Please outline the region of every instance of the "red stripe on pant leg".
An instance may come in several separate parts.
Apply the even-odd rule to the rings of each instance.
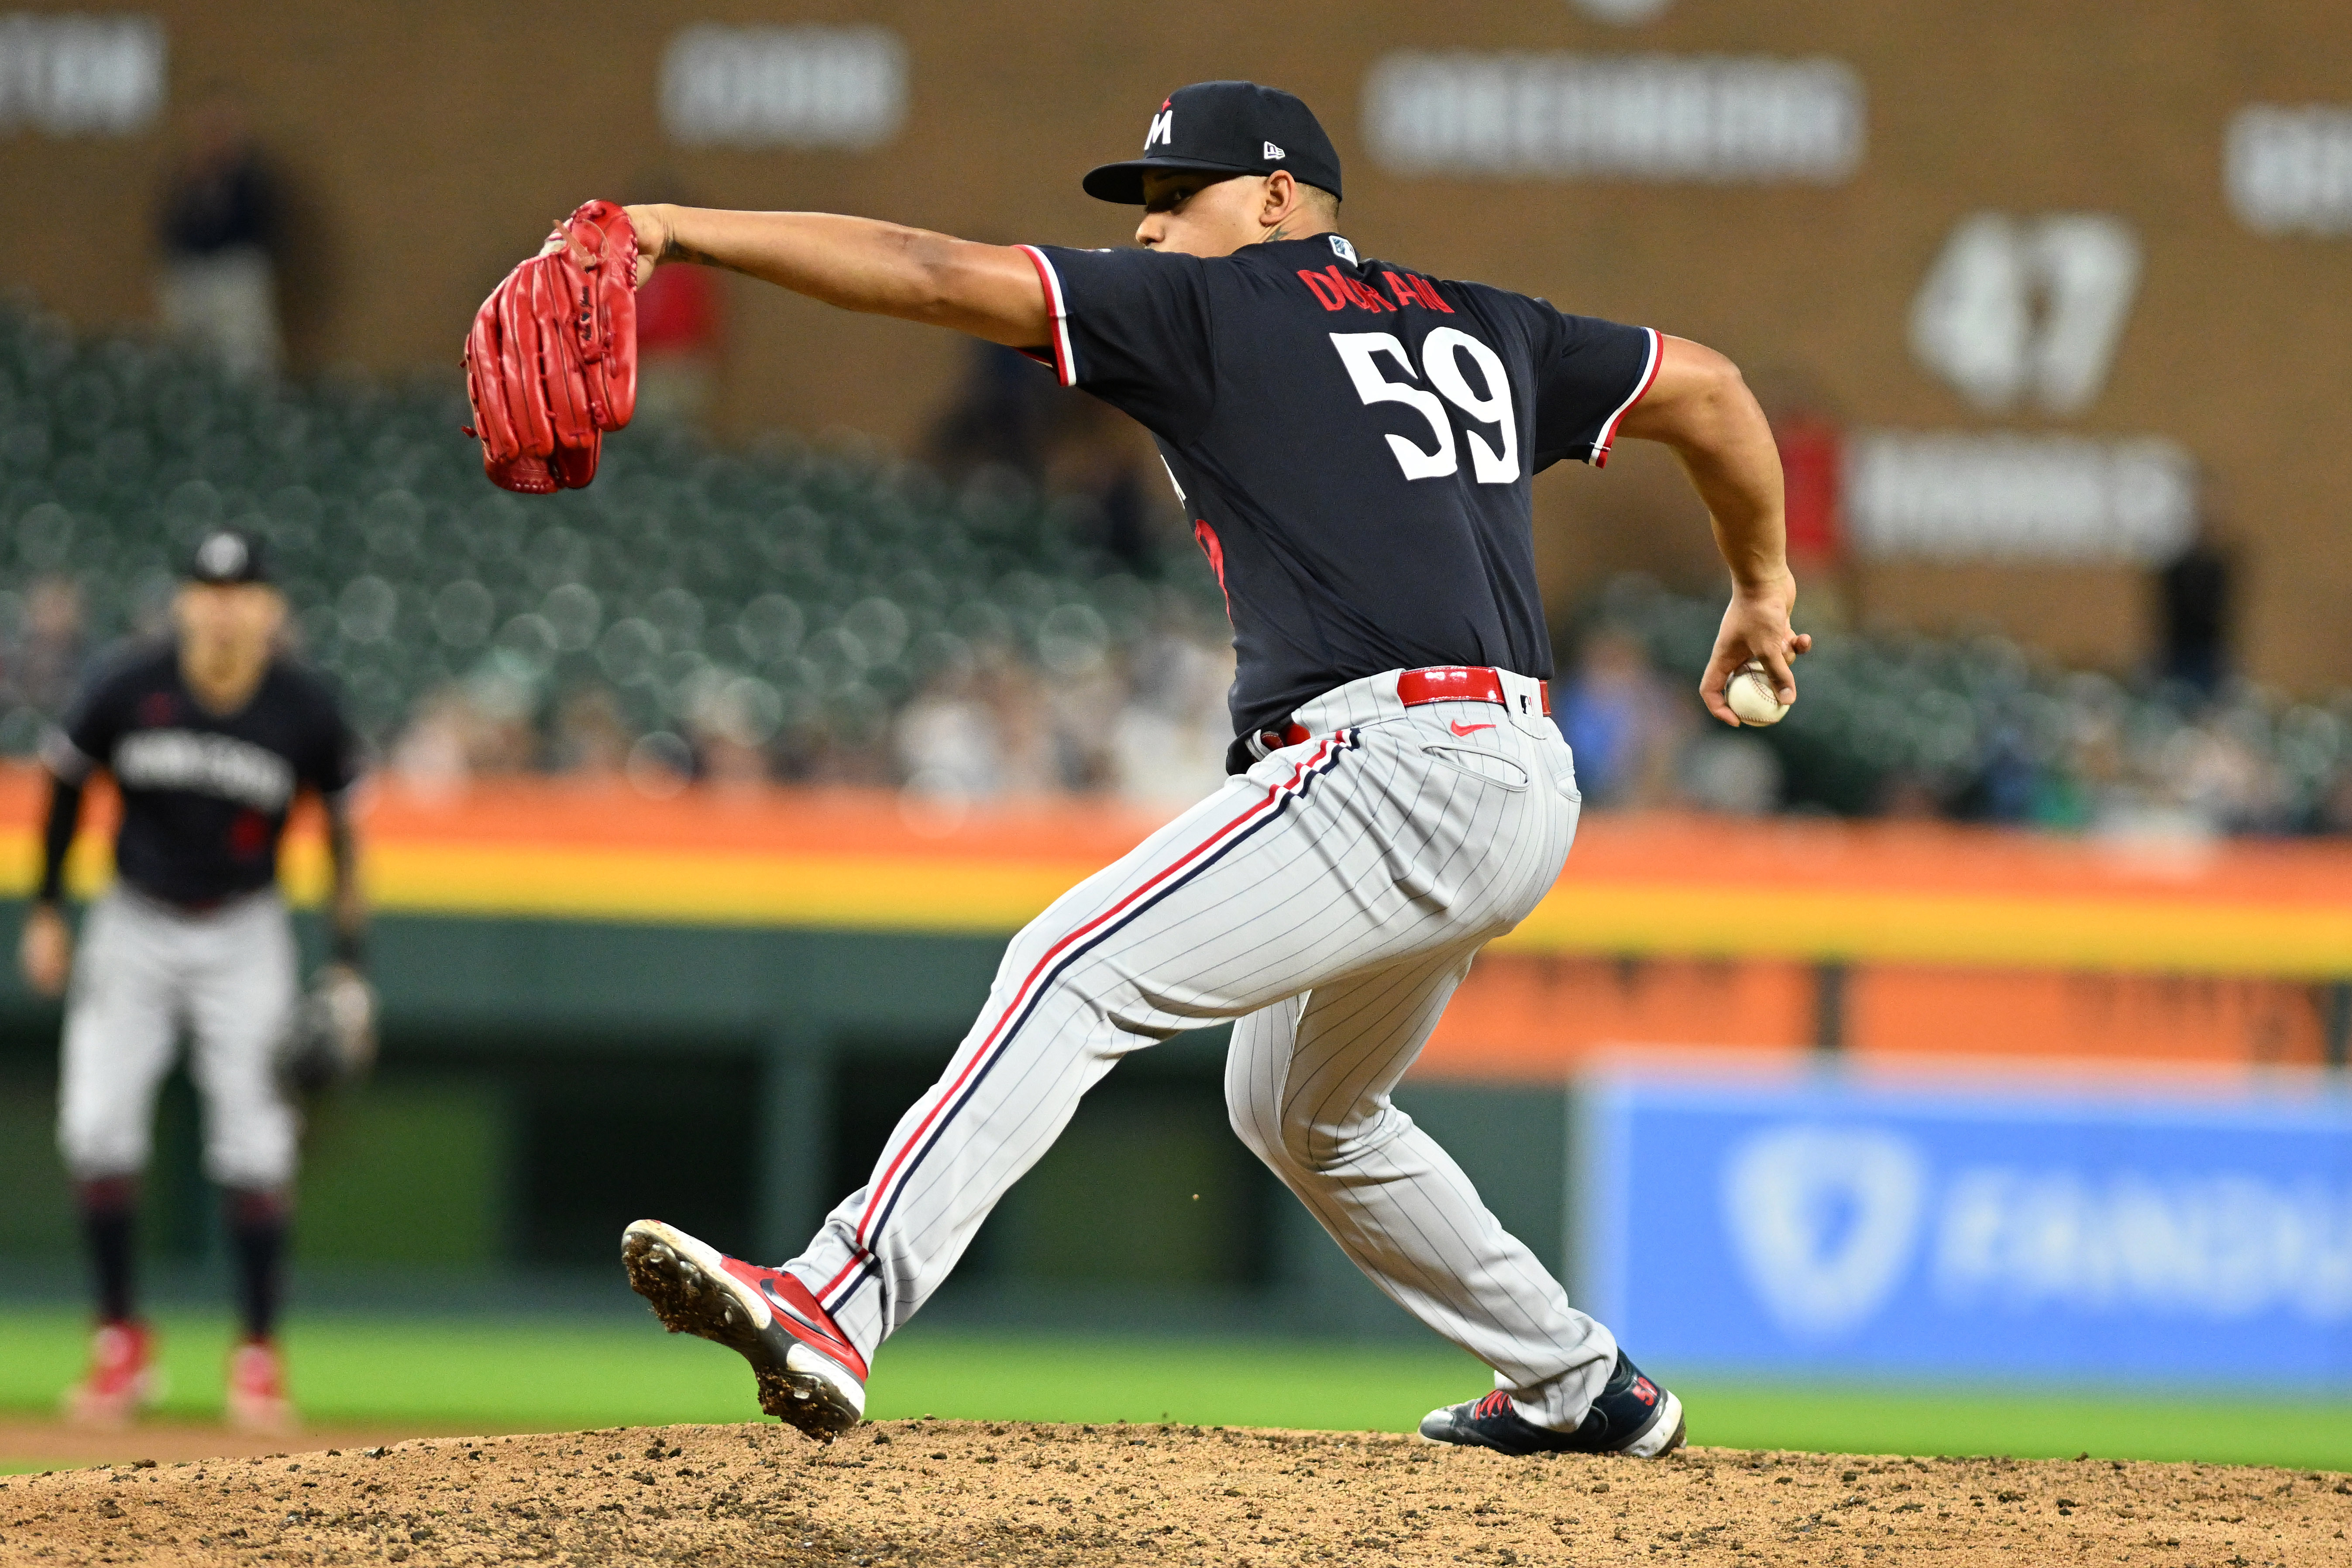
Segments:
[[[933,1121],[990,1052],[1007,1022],[1017,1014],[1038,977],[1065,949],[1118,914],[1253,818],[1295,784],[1328,753],[1336,736],[1328,737],[1316,754],[1297,765],[1290,778],[1270,788],[1263,798],[1108,910],[1060,939],[1033,967],[975,1055],[896,1154],[873,1190],[856,1232],[856,1243],[862,1247],[866,1239],[866,1226],[908,1152],[920,1142]]]
[[[862,1266],[862,1258],[855,1253],[842,1269],[814,1293],[821,1301],[831,1294],[842,1282]]]

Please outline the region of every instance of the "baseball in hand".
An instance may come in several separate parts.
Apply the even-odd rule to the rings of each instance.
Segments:
[[[1734,673],[1727,684],[1726,703],[1744,724],[1768,726],[1779,722],[1790,710],[1779,700],[1772,684],[1760,661],[1751,660]]]

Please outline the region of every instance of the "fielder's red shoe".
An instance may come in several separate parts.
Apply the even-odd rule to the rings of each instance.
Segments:
[[[258,1436],[277,1436],[291,1435],[299,1424],[286,1389],[283,1359],[275,1345],[266,1341],[247,1341],[232,1351],[228,1368],[226,1411],[228,1425],[237,1431]]]
[[[692,1333],[735,1350],[751,1363],[763,1410],[816,1439],[827,1443],[862,1420],[868,1365],[807,1289],[790,1274],[738,1261],[661,1221],[641,1220],[625,1228],[622,1251],[631,1283],[670,1331]]]
[[[161,1396],[161,1377],[153,1364],[154,1338],[147,1324],[131,1321],[102,1322],[93,1335],[89,1367],[84,1378],[67,1391],[61,1402],[65,1418],[82,1426],[116,1428],[130,1424],[141,1409],[150,1406]]]

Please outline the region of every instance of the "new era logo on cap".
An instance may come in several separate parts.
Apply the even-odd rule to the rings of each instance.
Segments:
[[[1264,143],[1264,156],[1270,161],[1279,161],[1286,156],[1285,150],[1269,141]]]

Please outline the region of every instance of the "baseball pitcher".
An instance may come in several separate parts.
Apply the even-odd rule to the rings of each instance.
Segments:
[[[21,968],[36,992],[67,994],[58,1127],[60,1149],[75,1184],[95,1279],[99,1321],[89,1373],[67,1396],[68,1414],[89,1424],[126,1422],[155,1393],[152,1333],[136,1314],[131,1260],[139,1179],[149,1159],[154,1103],[184,1023],[192,1037],[191,1072],[205,1104],[204,1168],[224,1192],[244,1334],[230,1361],[226,1413],[235,1426],[259,1432],[283,1432],[294,1420],[274,1339],[299,1125],[286,1079],[316,1061],[300,1025],[295,942],[278,887],[278,845],[297,791],[314,789],[326,802],[334,880],[334,961],[322,976],[319,1001],[364,1043],[372,1005],[360,973],[364,921],[346,797],[356,773],[356,743],[328,690],[275,651],[286,608],[251,537],[221,530],[201,542],[174,604],[176,637],[164,647],[138,648],[94,680],[43,750],[52,781],[40,891],[24,929]],[[88,912],[78,953],[60,908],[64,869],[88,780],[103,769],[121,794],[113,885]]]
[[[1531,545],[1530,478],[1563,458],[1600,466],[1623,436],[1666,444],[1710,510],[1733,590],[1701,691],[1726,723],[1725,679],[1754,658],[1790,700],[1794,584],[1784,557],[1780,474],[1769,427],[1733,365],[1700,345],[1364,255],[1339,228],[1342,171],[1329,139],[1299,99],[1244,81],[1186,86],[1152,113],[1142,155],[1087,174],[1089,195],[1143,208],[1131,250],[983,246],[853,216],[635,207],[623,213],[641,271],[682,260],[723,266],[845,308],[941,325],[1023,350],[1150,430],[1228,604],[1238,662],[1227,785],[1055,903],[1011,942],[985,1007],[936,1085],[906,1112],[864,1184],[782,1268],[748,1265],[655,1220],[629,1226],[623,1251],[633,1283],[668,1326],[735,1347],[754,1364],[765,1409],[822,1438],[861,1419],[869,1358],[937,1289],[995,1203],[1054,1142],[1086,1091],[1128,1053],[1213,1021],[1234,1020],[1226,1087],[1233,1124],[1364,1272],[1405,1310],[1495,1370],[1494,1393],[1426,1415],[1423,1436],[1520,1453],[1551,1449],[1661,1456],[1684,1441],[1683,1410],[1496,1220],[1454,1161],[1390,1100],[1481,946],[1517,924],[1555,883],[1580,805],[1569,751],[1547,710],[1550,658]],[[490,441],[486,462],[542,450]]]

